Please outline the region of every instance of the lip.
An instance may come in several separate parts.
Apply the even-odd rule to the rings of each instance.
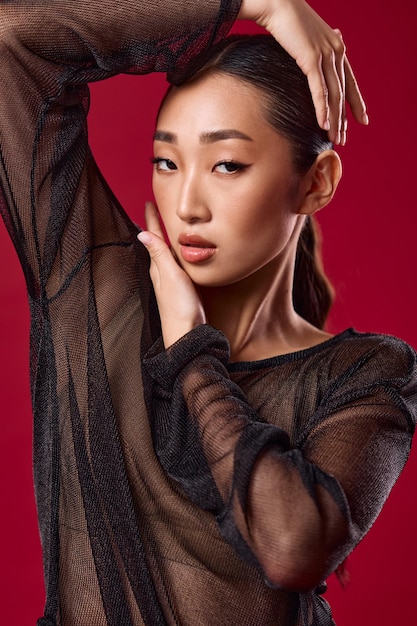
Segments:
[[[186,246],[190,246],[196,248],[216,248],[215,244],[205,239],[198,235],[184,233],[179,236],[178,240],[180,245]]]
[[[180,252],[182,257],[186,262],[193,263],[201,263],[210,259],[216,252],[217,247],[211,242],[197,235],[184,233],[180,235],[178,241],[180,245]]]

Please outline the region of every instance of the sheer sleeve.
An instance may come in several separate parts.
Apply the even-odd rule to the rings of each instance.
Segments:
[[[0,156],[1,209],[23,265],[30,294],[34,296],[46,289],[50,296],[62,286],[62,272],[58,260],[64,257],[72,268],[92,244],[103,245],[114,237],[125,241],[133,238],[128,226],[108,222],[92,233],[96,213],[103,219],[105,209],[90,209],[114,202],[99,175],[88,149],[85,120],[88,107],[87,81],[99,80],[119,72],[142,73],[168,70],[173,81],[179,80],[184,68],[192,69],[191,59],[227,33],[239,9],[237,0],[211,0],[201,3],[182,0],[172,2],[144,1],[39,0],[39,2],[11,1],[0,4],[0,41],[1,51],[0,84],[2,96],[0,102]]]
[[[89,149],[86,120],[89,104],[88,82],[125,72],[140,74],[153,71],[168,71],[172,81],[182,80],[185,67],[192,72],[193,59],[226,34],[239,10],[239,0],[174,0],[167,2],[156,0],[10,0],[0,3],[0,210],[23,267],[31,310],[30,365],[34,426],[34,479],[43,554],[46,595],[45,615],[39,625],[133,626],[166,624],[161,606],[166,600],[162,582],[156,589],[157,573],[150,574],[150,554],[156,542],[149,525],[156,495],[170,493],[153,453],[140,355],[159,334],[159,320],[149,280],[147,251],[136,241],[137,228],[126,215],[101,176]]]
[[[157,389],[154,411],[159,418],[154,432],[159,457],[169,473],[178,481],[192,500],[215,513],[222,534],[244,559],[262,570],[268,582],[277,587],[304,591],[315,587],[342,561],[369,529],[382,507],[408,456],[417,413],[417,373],[415,352],[404,343],[379,339],[365,349],[351,351],[345,363],[338,363],[338,373],[332,376],[320,394],[299,440],[293,443],[285,430],[265,421],[249,404],[239,386],[231,380],[227,370],[228,344],[222,335],[210,327],[200,326],[165,352],[155,345],[147,357],[146,364],[154,378]],[[280,412],[285,410],[284,400],[267,419],[276,423]],[[300,394],[307,391],[300,385]]]

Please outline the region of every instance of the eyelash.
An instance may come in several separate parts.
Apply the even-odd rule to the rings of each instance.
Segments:
[[[248,166],[240,162],[229,160],[230,161],[225,160],[225,161],[218,162],[214,167],[213,170],[214,170],[220,166],[232,166],[234,169],[231,171],[226,172],[229,174],[233,174],[237,172],[245,170]]]
[[[176,168],[175,163],[169,159],[160,157],[155,157],[151,158],[151,163],[154,165],[159,166],[157,165],[164,162],[168,165],[168,164],[171,164],[175,167],[171,169],[168,167],[167,169],[171,171],[175,170]]]
[[[231,160],[224,160],[216,163],[211,171],[215,171],[220,166],[230,167],[234,168],[230,171],[227,171],[227,175],[231,175],[244,170],[249,166],[240,162],[235,161]],[[177,169],[175,163],[171,160],[167,158],[159,157],[151,157],[151,163],[157,166],[162,163],[166,163],[167,169],[161,171],[174,171]],[[174,167],[170,167],[171,164]]]

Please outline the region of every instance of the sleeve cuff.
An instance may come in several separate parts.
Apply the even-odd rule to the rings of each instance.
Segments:
[[[198,325],[166,350],[164,348],[162,338],[158,339],[146,353],[143,362],[144,366],[150,376],[159,386],[168,391],[172,389],[176,380],[186,366],[201,354],[208,354],[220,361],[224,366],[228,363],[230,355],[230,347],[227,339],[220,331],[209,325]]]

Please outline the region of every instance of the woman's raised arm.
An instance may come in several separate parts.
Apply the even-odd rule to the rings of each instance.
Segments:
[[[12,1],[0,4],[0,183],[0,208],[23,265],[29,291],[34,298],[43,293],[54,294],[63,282],[54,272],[59,254],[66,254],[67,267],[74,267],[92,246],[118,240],[123,241],[134,240],[134,232],[124,219],[119,220],[117,229],[110,215],[120,210],[99,174],[88,149],[86,119],[89,103],[87,82],[104,78],[120,72],[180,71],[194,55],[226,34],[239,10],[239,0],[194,2],[183,0],[167,3],[96,0],[41,0],[37,3]],[[93,239],[90,218],[92,213],[109,226]]]
[[[353,115],[357,121],[364,124],[368,123],[365,104],[348,60],[340,31],[329,27],[311,7],[303,0],[242,0],[239,18],[253,20],[268,30],[295,60],[307,77],[315,106],[318,122],[323,129],[328,130],[330,139],[336,143],[345,144],[347,125],[345,101],[349,102]]]

